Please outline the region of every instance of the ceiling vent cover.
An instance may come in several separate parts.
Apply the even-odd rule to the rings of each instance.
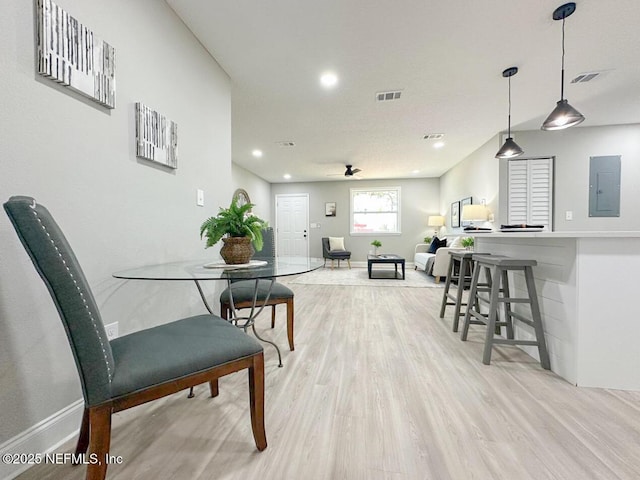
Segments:
[[[433,133],[435,134],[430,134],[424,135],[423,139],[426,140],[441,140],[444,136],[444,134],[442,133]]]
[[[386,92],[380,92],[376,93],[376,99],[378,102],[382,102],[387,101],[396,100],[400,99],[402,91],[388,91]]]
[[[589,72],[587,73],[582,73],[577,76],[573,79],[572,78],[571,83],[583,83],[588,82],[594,79],[602,74],[602,72]]]
[[[295,143],[292,141],[280,141],[278,142],[275,143],[280,147],[285,148],[295,147]]]

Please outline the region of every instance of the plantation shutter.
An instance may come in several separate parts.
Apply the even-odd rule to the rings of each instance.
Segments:
[[[553,197],[553,158],[538,159],[508,160],[508,224],[544,225],[548,231],[552,231],[553,219]]]

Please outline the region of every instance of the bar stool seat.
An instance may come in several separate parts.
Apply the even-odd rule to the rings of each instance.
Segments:
[[[465,315],[461,307],[469,305],[462,301],[464,288],[470,287],[473,273],[474,265],[473,257],[479,255],[486,255],[469,251],[449,251],[450,258],[439,316],[443,318],[447,306],[454,306],[453,326],[452,327],[453,333],[458,331],[460,317]],[[453,283],[456,287],[455,295],[449,292]],[[484,283],[479,286],[488,286]]]
[[[471,323],[487,325],[483,357],[483,364],[490,364],[493,344],[522,345],[538,346],[541,366],[545,369],[550,369],[550,363],[542,323],[532,268],[537,265],[536,260],[505,257],[506,256],[484,256],[480,255],[474,258],[475,263],[468,303],[468,307],[464,316],[461,340],[466,341]],[[527,289],[527,297],[510,297],[508,271],[522,271],[524,275]],[[533,327],[535,334],[536,340],[522,340],[514,338],[513,329],[513,318]],[[530,305],[531,319],[527,317],[511,310],[512,303],[521,303]],[[485,269],[491,280],[491,285],[485,288],[479,287],[479,277],[481,269]],[[501,302],[504,306],[504,318],[503,322],[498,322],[498,306]],[[479,306],[481,301],[489,304],[489,310],[488,314],[481,314]],[[505,326],[507,331],[507,338],[495,337],[501,326]],[[488,299],[477,294],[483,291],[488,291],[489,295]]]

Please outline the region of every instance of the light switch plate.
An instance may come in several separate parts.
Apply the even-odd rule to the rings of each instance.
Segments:
[[[200,206],[204,206],[204,191],[200,189],[197,189],[197,205]]]
[[[571,211],[566,211],[565,214],[565,220],[569,221],[573,220],[573,212]]]

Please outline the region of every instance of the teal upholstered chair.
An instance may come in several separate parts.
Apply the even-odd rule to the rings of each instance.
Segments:
[[[276,306],[280,304],[286,304],[287,322],[287,333],[290,350],[294,352],[294,295],[293,291],[281,283],[275,282],[272,287],[268,300],[265,305],[271,279],[262,279],[258,281],[256,305],[271,306],[271,328],[275,327]],[[250,308],[254,305],[255,280],[234,281],[231,285],[234,306],[238,309]],[[263,229],[263,249],[253,255],[253,259],[273,260],[275,256],[275,242],[273,228]],[[220,294],[220,306],[221,316],[226,319],[230,316],[231,308],[229,287]]]
[[[64,325],[80,378],[85,406],[76,453],[93,453],[102,459],[110,451],[111,417],[113,413],[148,402],[196,385],[209,382],[212,397],[218,394],[218,377],[248,368],[251,421],[254,439],[259,451],[267,447],[264,425],[264,369],[263,348],[257,341],[226,321],[215,315],[201,315],[185,318],[120,337],[111,341],[107,339],[100,313],[86,279],[75,256],[62,232],[46,208],[38,204],[31,197],[11,197],[4,207],[35,267],[47,287]],[[88,465],[86,479],[105,479],[107,466],[105,462]]]

